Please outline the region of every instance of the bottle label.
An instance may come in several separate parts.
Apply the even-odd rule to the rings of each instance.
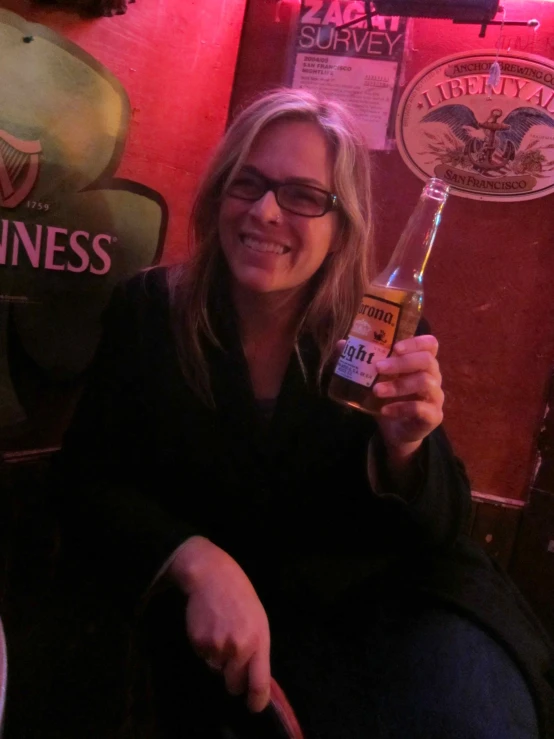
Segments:
[[[378,374],[375,368],[375,363],[388,357],[392,351],[399,323],[402,306],[389,300],[370,295],[364,295],[360,308],[352,326],[344,349],[335,369],[335,374],[348,380],[369,388],[374,384]]]

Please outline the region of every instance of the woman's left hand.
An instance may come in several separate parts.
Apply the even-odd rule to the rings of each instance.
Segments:
[[[441,387],[442,379],[437,358],[438,340],[433,335],[420,335],[401,341],[396,344],[390,357],[375,364],[380,376],[373,389],[376,396],[387,401],[376,419],[389,454],[401,458],[410,457],[419,447],[424,439],[442,422],[444,395]]]

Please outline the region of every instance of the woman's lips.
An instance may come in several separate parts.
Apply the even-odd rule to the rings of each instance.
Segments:
[[[243,244],[248,248],[258,253],[271,253],[281,255],[288,253],[291,248],[276,242],[264,239],[251,235],[244,234],[240,237]]]

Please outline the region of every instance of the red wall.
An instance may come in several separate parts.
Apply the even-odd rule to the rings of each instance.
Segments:
[[[554,358],[554,242],[554,195],[535,200],[505,204],[450,198],[426,278],[426,315],[440,341],[440,357],[446,395],[446,426],[455,447],[468,466],[474,491],[505,497],[524,498],[535,462],[534,449],[543,414],[545,387]],[[490,27],[484,39],[478,38],[479,26],[455,25],[449,21],[414,19],[411,49],[406,68],[407,81],[432,61],[457,52],[501,46],[554,58],[554,3],[506,0],[507,20],[538,18],[542,25],[535,35],[529,28],[505,27],[501,38],[498,27]],[[254,93],[285,81],[289,41],[299,2],[284,0],[280,4],[280,22],[276,22],[276,4],[270,1],[249,4],[233,96],[233,107],[241,104]],[[374,187],[378,257],[385,262],[421,191],[422,183],[406,166],[397,151],[374,152]]]

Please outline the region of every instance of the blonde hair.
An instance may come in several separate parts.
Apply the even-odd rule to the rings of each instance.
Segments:
[[[373,271],[373,257],[369,154],[361,132],[354,119],[339,102],[323,99],[305,90],[282,88],[261,96],[238,115],[217,148],[201,183],[192,210],[189,234],[192,256],[187,262],[168,269],[168,281],[173,325],[181,367],[187,381],[194,392],[210,406],[214,406],[209,367],[205,354],[206,341],[216,346],[221,345],[213,327],[210,311],[210,297],[220,284],[225,262],[219,239],[217,215],[225,188],[242,166],[257,136],[269,125],[277,121],[289,120],[313,122],[319,127],[330,144],[334,157],[333,182],[339,205],[340,226],[337,247],[327,257],[313,278],[317,283],[299,323],[298,333],[310,333],[319,350],[318,384],[335,350],[336,342],[345,336]]]

